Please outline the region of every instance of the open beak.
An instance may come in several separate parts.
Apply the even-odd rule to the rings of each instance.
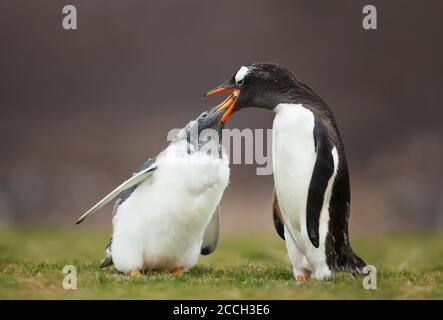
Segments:
[[[222,84],[222,85],[211,90],[204,94],[203,97],[220,93],[227,92],[232,92],[232,94],[227,97],[224,101],[215,107],[214,108],[211,112],[212,113],[225,109],[226,110],[223,115],[220,121],[222,123],[224,123],[229,117],[231,115],[239,96],[240,90],[240,89],[233,87],[224,86],[224,84]]]

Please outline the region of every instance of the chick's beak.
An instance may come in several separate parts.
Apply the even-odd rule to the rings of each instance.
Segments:
[[[231,115],[237,101],[240,93],[240,89],[232,86],[227,85],[227,83],[223,83],[223,84],[209,91],[202,96],[204,97],[220,93],[229,92],[233,93],[227,97],[224,101],[212,109],[211,113],[213,113],[224,109],[226,110],[223,115],[220,121],[223,124],[229,117]]]

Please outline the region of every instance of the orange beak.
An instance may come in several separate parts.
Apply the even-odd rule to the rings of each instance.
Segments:
[[[238,99],[240,91],[240,89],[234,88],[228,88],[220,87],[222,88],[217,88],[213,90],[206,93],[205,96],[210,95],[212,95],[225,92],[233,92],[233,94],[232,94],[226,98],[223,102],[214,108],[212,112],[216,112],[222,109],[227,109],[225,113],[223,115],[220,121],[223,123],[228,119],[231,114]]]

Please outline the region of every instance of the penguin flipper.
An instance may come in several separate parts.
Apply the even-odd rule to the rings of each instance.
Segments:
[[[208,225],[205,230],[201,246],[201,251],[199,252],[203,255],[208,255],[212,253],[216,249],[218,242],[219,235],[220,217],[220,205],[218,205],[214,212],[210,221]]]
[[[278,200],[276,192],[274,187],[273,194],[272,202],[273,220],[276,231],[280,237],[284,240],[285,240],[284,230],[284,226],[282,218]]]
[[[77,220],[76,224],[80,223],[103,207],[107,204],[114,199],[124,191],[128,189],[137,185],[151,176],[153,171],[157,168],[156,163],[154,163],[140,171],[134,173],[132,177],[127,180],[120,185],[111,192],[85,213]]]
[[[139,184],[137,184],[123,191],[121,194],[117,204],[115,205],[117,206],[121,204],[128,199],[133,192],[134,192],[138,185]],[[150,167],[155,164],[156,160],[155,156],[154,158],[149,159],[142,164],[134,171],[133,175],[137,174],[142,171],[149,168]],[[114,213],[116,213],[116,210],[114,210]]]
[[[318,249],[320,240],[319,233],[319,222],[324,200],[325,193],[328,185],[329,180],[333,173],[334,169],[334,160],[331,152],[332,146],[328,139],[328,134],[324,123],[320,120],[316,118],[314,130],[314,138],[316,151],[317,155],[309,187],[306,212],[306,219],[308,235],[311,242]]]

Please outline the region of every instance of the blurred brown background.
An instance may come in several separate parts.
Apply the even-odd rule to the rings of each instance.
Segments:
[[[361,24],[363,7],[368,1],[202,1],[145,1],[141,0],[47,1],[1,0],[0,8],[0,224],[28,222],[70,223],[122,180],[147,157],[157,154],[166,144],[166,135],[171,128],[180,127],[222,98],[199,99],[202,93],[232,75],[240,65],[258,61],[272,61],[286,65],[308,83],[327,101],[334,112],[344,140],[351,172],[352,194],[351,222],[353,230],[368,232],[405,228],[438,228],[443,226],[443,150],[442,146],[443,34],[443,3],[439,1],[369,1],[378,8],[378,31],[363,31]],[[231,183],[222,202],[224,229],[272,229],[271,210],[272,176],[255,176],[255,165],[232,166]],[[250,109],[234,115],[227,128],[271,128],[273,114],[260,110]],[[67,4],[76,5],[78,13],[78,31],[67,31],[62,28],[62,7]],[[99,224],[110,225],[110,208],[90,221]]]

